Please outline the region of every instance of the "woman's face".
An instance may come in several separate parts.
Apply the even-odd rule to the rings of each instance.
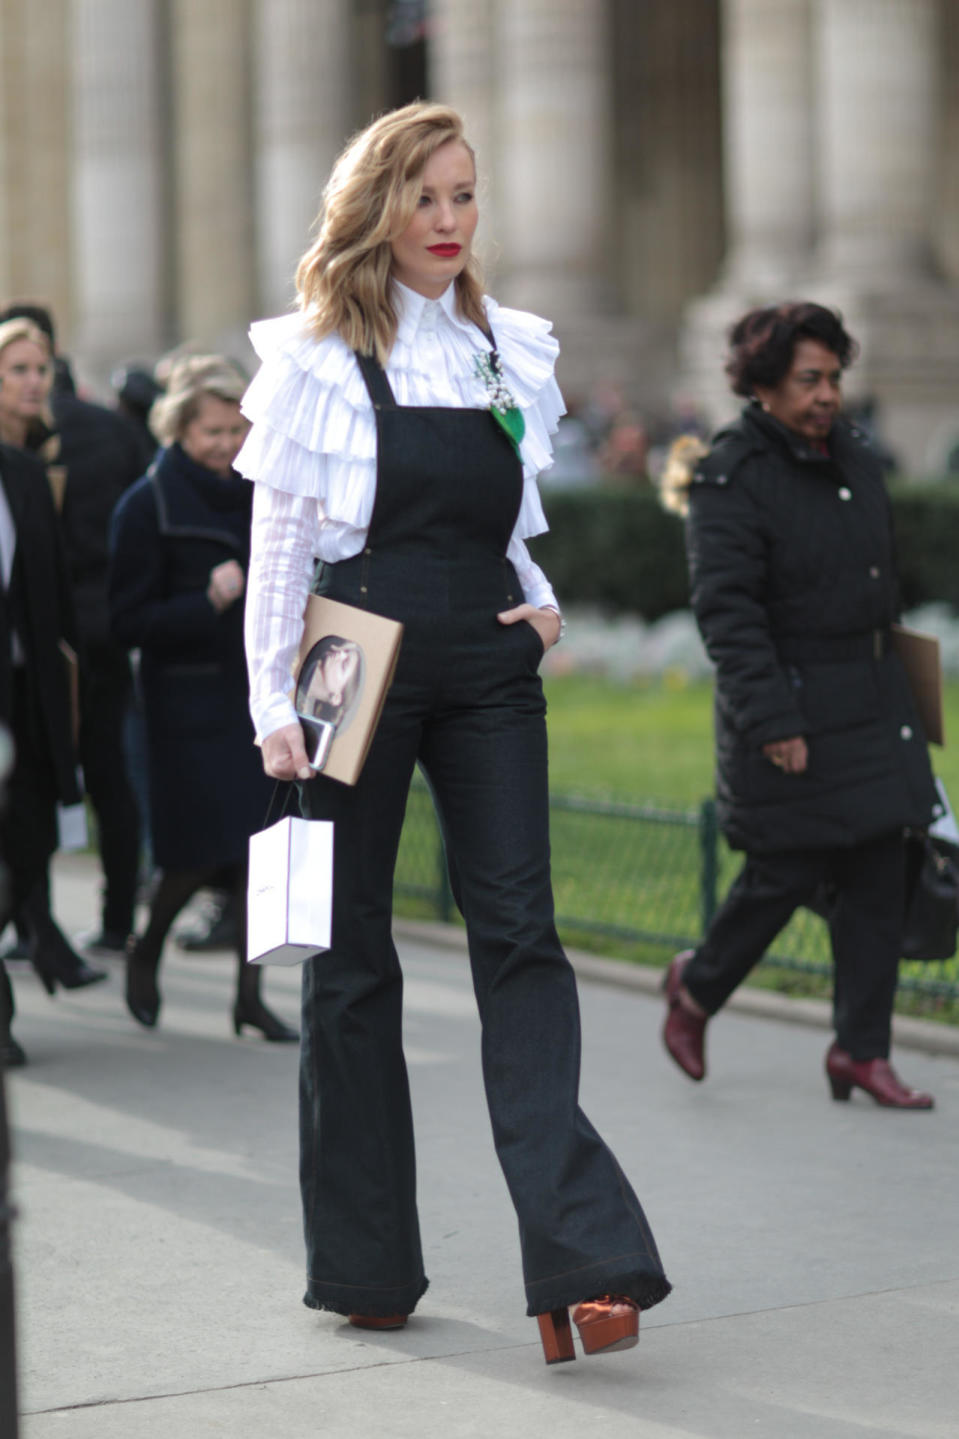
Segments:
[[[431,299],[437,299],[467,264],[478,219],[475,191],[475,170],[471,154],[463,142],[452,140],[442,145],[433,155],[424,168],[417,207],[408,226],[392,243],[392,274],[404,285]]]
[[[50,356],[46,348],[29,339],[23,338],[11,342],[0,353],[0,413],[19,422],[27,422],[42,416],[50,393],[53,372]]]
[[[765,409],[790,430],[814,443],[822,443],[828,435],[839,412],[841,401],[842,368],[839,357],[818,340],[799,339],[795,346],[791,368],[777,386],[772,388],[756,386],[756,395]]]
[[[347,686],[357,671],[359,658],[355,649],[351,647],[331,649],[316,666],[312,675],[307,693],[307,700],[311,705],[324,704],[339,708],[343,704]]]
[[[191,459],[223,477],[228,476],[249,429],[249,423],[242,414],[238,403],[225,400],[207,393],[200,398],[198,411],[186,427],[179,441],[183,449]]]

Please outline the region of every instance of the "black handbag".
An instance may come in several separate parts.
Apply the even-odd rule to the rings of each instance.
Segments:
[[[959,846],[921,831],[907,831],[905,835],[905,912],[900,955],[904,959],[920,962],[936,962],[950,959],[956,952],[959,929]],[[833,883],[824,880],[804,906],[828,922],[832,919],[836,893]]]
[[[959,927],[959,849],[954,844],[923,832],[906,832],[906,902],[901,954],[904,959],[931,962],[949,959],[955,954]]]

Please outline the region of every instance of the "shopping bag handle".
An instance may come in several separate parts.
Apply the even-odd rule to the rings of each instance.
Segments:
[[[279,822],[283,818],[291,811],[291,800],[294,790],[294,786],[292,782],[277,780],[270,798],[262,828],[269,828],[271,824]],[[274,808],[277,804],[278,796],[279,800],[278,812],[274,814]]]

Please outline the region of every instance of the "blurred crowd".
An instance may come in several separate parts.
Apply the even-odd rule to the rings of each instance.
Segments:
[[[42,304],[16,303],[0,307],[0,721],[12,740],[0,826],[0,853],[7,881],[0,911],[0,1066],[20,1065],[27,1059],[13,1034],[14,994],[9,975],[19,965],[31,965],[50,994],[105,980],[105,958],[125,961],[127,1008],[140,1025],[155,1025],[160,1007],[157,973],[164,936],[197,891],[208,896],[193,927],[177,934],[186,948],[236,947],[238,959],[234,1028],[250,1025],[274,1041],[297,1038],[259,999],[259,971],[243,965],[246,836],[262,822],[268,798],[247,709],[242,634],[252,488],[231,469],[248,428],[239,408],[248,377],[233,360],[178,349],[153,366],[127,363],[112,373],[113,404],[101,405],[79,392],[69,358],[58,349],[54,317]],[[55,848],[85,845],[88,814],[102,870],[100,924],[89,934],[66,937],[52,912],[48,865]],[[225,776],[215,760],[232,746],[243,759]],[[179,729],[161,699],[176,688]],[[137,905],[148,906],[147,930],[136,936]]]
[[[672,441],[686,434],[708,441],[715,427],[692,396],[678,391],[666,406],[646,410],[628,399],[621,385],[604,379],[586,397],[567,397],[567,409],[554,442],[555,465],[540,478],[543,490],[599,485],[639,487],[659,481]],[[866,398],[845,405],[845,413],[869,438],[888,474],[901,468],[898,457],[889,450],[882,437],[875,401]],[[959,470],[959,447],[955,466]]]
[[[554,442],[554,466],[541,477],[544,490],[599,484],[643,485],[656,478],[670,444],[681,433],[705,437],[710,433],[707,419],[690,397],[678,393],[666,409],[645,413],[627,399],[622,387],[612,381],[600,381],[586,397],[567,397],[567,409]]]

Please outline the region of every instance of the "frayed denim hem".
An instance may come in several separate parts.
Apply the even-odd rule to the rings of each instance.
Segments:
[[[308,1308],[347,1316],[357,1314],[373,1317],[385,1317],[397,1314],[411,1314],[428,1287],[428,1281],[425,1277],[417,1283],[388,1289],[379,1289],[372,1286],[354,1286],[339,1284],[328,1284],[310,1280],[302,1301]]]

